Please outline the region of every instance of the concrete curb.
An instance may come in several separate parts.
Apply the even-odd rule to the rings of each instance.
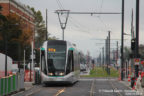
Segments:
[[[32,89],[34,87],[32,83],[33,82],[25,82],[24,86],[26,87],[22,90],[18,91],[17,91],[9,95],[13,96],[23,93],[28,90]],[[29,86],[28,87],[28,85],[29,85]]]
[[[126,86],[131,90],[133,90],[130,86],[129,84],[128,86],[129,83],[127,79],[123,80],[125,81],[120,81],[120,83],[124,84]],[[139,96],[144,96],[144,88],[142,88],[143,90],[142,95]],[[140,92],[140,91],[136,89],[133,91],[139,92]]]

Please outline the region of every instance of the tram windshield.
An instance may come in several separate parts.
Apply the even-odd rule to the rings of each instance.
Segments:
[[[64,72],[65,67],[66,53],[66,45],[48,45],[48,71],[54,73],[58,71]]]

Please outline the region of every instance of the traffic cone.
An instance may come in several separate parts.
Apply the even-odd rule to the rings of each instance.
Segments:
[[[130,77],[130,73],[128,76],[128,82],[132,81],[131,80]]]
[[[136,80],[134,84],[136,87]]]
[[[133,88],[131,89],[135,90],[136,82],[137,82],[137,78],[136,77]]]
[[[135,90],[135,84],[132,89],[133,90]]]

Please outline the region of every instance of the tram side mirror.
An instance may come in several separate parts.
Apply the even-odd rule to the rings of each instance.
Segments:
[[[41,50],[41,55],[44,55],[45,53],[45,51],[43,50]]]

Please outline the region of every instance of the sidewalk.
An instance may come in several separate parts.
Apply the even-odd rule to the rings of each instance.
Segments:
[[[24,82],[25,91],[26,90],[28,90],[32,88],[33,86],[33,82]]]
[[[129,81],[128,83],[128,79],[123,79],[125,80],[121,81],[120,82],[125,85],[131,90],[133,90],[130,85],[131,85]],[[140,85],[137,89],[137,86],[135,86],[135,90],[133,91],[141,92],[143,94],[139,96],[144,96],[144,87],[143,89]]]
[[[128,87],[128,88],[132,90],[132,88],[130,86],[130,81],[129,83],[127,79],[122,80],[124,81],[119,81],[122,83]]]
[[[20,96],[20,94],[32,88],[33,88],[33,84],[32,83],[34,82],[24,82],[24,86],[25,90],[17,92],[11,95],[12,96]]]

